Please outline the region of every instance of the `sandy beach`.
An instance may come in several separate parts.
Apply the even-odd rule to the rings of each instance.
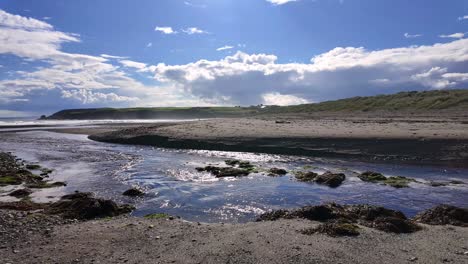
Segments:
[[[4,263],[465,263],[468,257],[467,246],[468,229],[454,226],[424,226],[424,230],[411,234],[389,234],[360,226],[361,235],[357,237],[331,237],[322,234],[306,235],[299,233],[303,229],[317,226],[318,222],[303,220],[282,220],[270,222],[256,222],[239,225],[225,224],[202,224],[178,220],[123,217],[110,220],[106,219],[75,223],[54,225],[47,228],[34,230],[34,226],[24,224],[31,215],[24,214],[20,217],[17,212],[0,211],[0,220],[10,217],[16,221],[16,226],[24,226],[28,235],[13,241],[2,240],[0,251]],[[2,228],[1,236],[13,230]],[[46,223],[49,216],[43,216]]]
[[[139,144],[170,148],[182,148],[256,152],[295,155],[347,158],[364,160],[418,162],[431,163],[444,163],[456,166],[468,166],[468,122],[461,120],[455,121],[446,119],[426,118],[326,118],[322,119],[288,118],[283,117],[279,118],[270,117],[266,118],[217,119],[205,120],[175,124],[150,125],[101,133],[91,133],[90,139],[106,142],[129,144]]]

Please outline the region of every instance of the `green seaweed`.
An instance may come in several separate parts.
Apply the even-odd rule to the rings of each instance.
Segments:
[[[168,214],[164,213],[151,213],[153,214],[148,214],[144,216],[144,218],[149,219],[166,219],[172,217]]]

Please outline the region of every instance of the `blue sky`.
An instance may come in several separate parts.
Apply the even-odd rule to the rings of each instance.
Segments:
[[[412,0],[296,0],[151,0],[139,1],[107,0],[85,1],[49,0],[2,0],[0,6],[0,116],[49,113],[65,108],[147,106],[286,104],[307,103],[359,95],[370,95],[410,90],[468,88],[468,2],[461,0],[444,1]]]

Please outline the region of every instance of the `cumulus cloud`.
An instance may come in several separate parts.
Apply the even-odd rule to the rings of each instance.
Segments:
[[[84,54],[68,53],[61,50],[61,44],[71,42],[80,43],[79,35],[57,31],[53,26],[45,22],[30,18],[10,14],[0,10],[0,54],[18,57],[24,61],[37,61],[41,66],[33,68],[29,71],[17,71],[10,74],[10,79],[6,78],[0,81],[0,108],[7,105],[15,108],[21,105],[30,108],[34,107],[43,108],[45,104],[54,107],[60,107],[60,99],[82,98],[74,101],[92,103],[96,105],[118,102],[137,102],[132,98],[150,98],[153,89],[158,87],[145,85],[129,76],[122,68],[111,63],[110,60],[117,60],[129,70],[133,69],[144,71],[145,64],[128,60],[124,57],[105,54],[94,56]],[[34,98],[26,104],[28,100]]]
[[[462,78],[448,78],[451,73],[457,73],[464,74],[468,66],[468,40],[462,39],[447,43],[424,46],[416,46],[370,51],[362,47],[339,47],[313,57],[309,63],[277,63],[277,56],[269,54],[248,54],[240,52],[220,60],[202,60],[182,65],[171,65],[159,64],[154,67],[155,79],[163,83],[175,83],[190,93],[203,98],[217,99],[221,101],[229,97],[229,102],[236,104],[256,104],[264,101],[264,94],[278,93],[284,95],[290,95],[310,101],[316,101],[340,98],[357,95],[370,95],[378,93],[411,90],[434,89],[463,87],[468,83]]]
[[[413,34],[405,33],[404,36],[406,38],[417,38],[422,36],[422,34]]]
[[[235,48],[233,46],[225,45],[225,46],[217,48],[216,50],[219,51],[227,50]]]
[[[465,34],[463,33],[453,33],[455,34],[445,35],[439,35],[439,37],[444,38],[457,38],[459,39],[464,38]]]
[[[309,103],[309,101],[305,99],[292,95],[287,95],[281,94],[277,92],[273,92],[271,93],[267,93],[262,95],[264,105],[281,105],[279,106],[291,105],[304,104]]]
[[[156,26],[154,30],[160,32],[164,34],[177,34],[177,31],[175,31],[171,28],[173,27],[162,27]]]
[[[64,90],[60,93],[62,93],[62,98],[77,100],[83,104],[93,104],[98,102],[101,103],[131,102],[140,100],[139,98],[133,97],[121,96],[114,93],[106,93],[94,92],[89,90],[83,89],[78,89],[76,90]]]

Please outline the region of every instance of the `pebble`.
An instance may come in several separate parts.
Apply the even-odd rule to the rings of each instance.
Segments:
[[[418,260],[418,258],[416,257],[412,257],[408,259],[410,260],[409,261],[413,262]]]

